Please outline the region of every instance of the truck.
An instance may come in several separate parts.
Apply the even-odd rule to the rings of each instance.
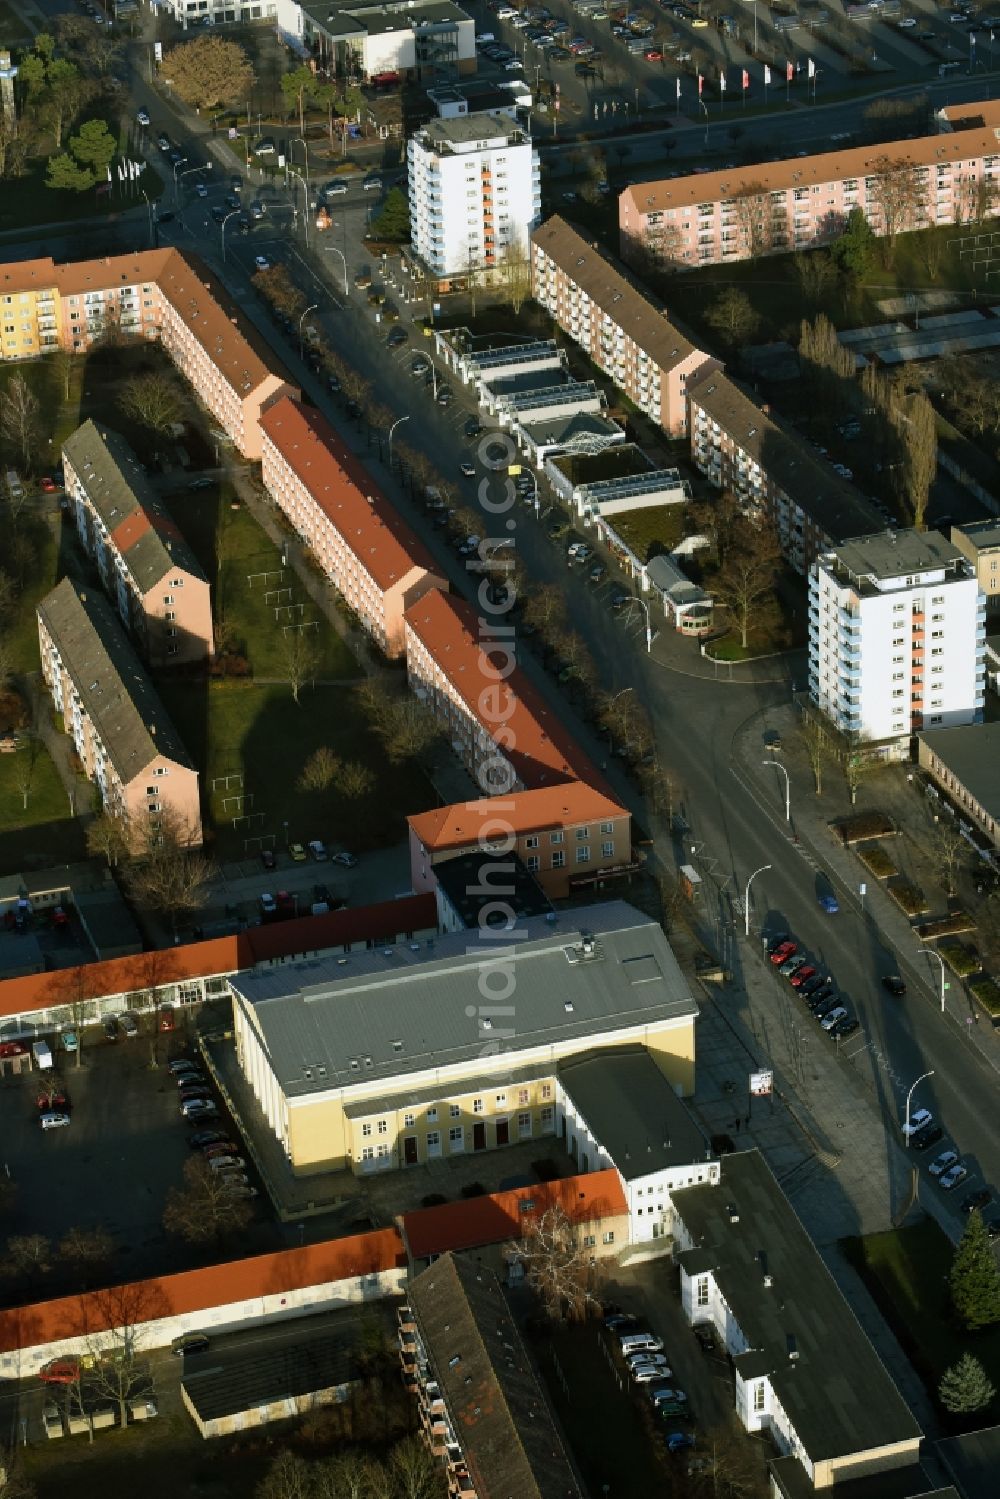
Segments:
[[[47,1070],[52,1068],[53,1062],[51,1050],[47,1042],[43,1040],[39,1040],[32,1043],[32,1053],[35,1065],[40,1070]]]

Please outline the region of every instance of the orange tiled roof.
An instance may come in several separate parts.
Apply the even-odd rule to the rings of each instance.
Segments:
[[[0,1310],[0,1352],[9,1353],[91,1334],[128,1321],[139,1324],[161,1318],[206,1311],[219,1306],[286,1293],[377,1272],[382,1273],[406,1265],[401,1237],[394,1227],[235,1261],[104,1290]]]
[[[503,811],[498,814],[496,799],[486,798],[442,807],[408,817],[409,826],[422,845],[432,852],[464,848],[477,843],[484,830],[495,831],[498,820],[515,835],[596,823],[629,815],[618,803],[583,781],[569,781],[557,786],[519,792],[501,797]]]
[[[432,589],[406,611],[405,620],[461,697],[468,711],[493,737],[501,727],[509,744],[503,749],[526,788],[533,789],[579,779],[608,791],[596,768],[563,725],[558,709],[550,706],[519,667],[502,681],[497,680],[496,670],[505,665],[506,647],[495,646],[498,654],[492,665],[489,640],[481,635],[477,612],[464,601]],[[484,718],[479,705],[482,693],[501,693],[496,709],[504,714],[501,720]]]
[[[1000,149],[994,128],[984,127],[848,148],[811,155],[669,179],[637,183],[625,189],[621,197],[630,200],[634,212],[640,216],[652,211],[721,201],[752,189],[767,192],[805,189],[848,178],[862,178],[877,174],[885,160],[921,167],[956,164],[999,153]],[[990,105],[970,104],[960,107],[963,117],[981,112],[989,119]]]
[[[627,1203],[617,1169],[608,1169],[419,1210],[402,1215],[401,1221],[404,1239],[414,1259],[522,1238],[532,1222],[536,1222],[551,1207],[560,1207],[572,1223],[579,1224],[628,1213]]]
[[[361,564],[383,591],[405,580],[417,568],[436,574],[435,561],[375,484],[371,476],[349,451],[319,411],[285,396],[265,409],[259,425],[351,548]]]
[[[145,953],[0,981],[0,1016],[30,1013],[78,1000],[82,994],[89,998],[136,992],[189,979],[229,974],[281,956],[294,956],[347,942],[386,940],[402,933],[436,928],[436,903],[430,893],[327,914],[250,928],[238,934]]]

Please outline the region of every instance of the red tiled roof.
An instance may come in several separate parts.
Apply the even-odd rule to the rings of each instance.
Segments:
[[[99,1291],[0,1310],[0,1353],[25,1350],[94,1333],[125,1322],[140,1323],[285,1293],[403,1267],[407,1263],[399,1230],[391,1228],[258,1256]]]
[[[140,991],[188,979],[229,974],[281,956],[292,956],[350,942],[387,940],[399,934],[436,928],[436,906],[432,893],[247,929],[238,934],[75,967],[0,981],[0,1016],[27,1013],[89,998]]]
[[[432,589],[405,612],[406,626],[415,633],[460,696],[469,714],[494,737],[501,728],[506,740],[503,751],[526,788],[534,789],[578,779],[608,791],[599,773],[561,721],[558,708],[550,706],[518,666],[503,680],[498,680],[498,671],[506,667],[507,644],[492,643],[479,629],[478,614],[466,601]],[[502,695],[496,706],[503,718],[485,718],[479,703],[483,694]]]
[[[514,836],[550,829],[565,828],[629,816],[619,803],[582,781],[568,781],[559,785],[502,796],[501,819],[505,830],[509,828]],[[494,833],[498,816],[496,802],[488,797],[477,800],[454,804],[407,817],[408,824],[423,846],[432,852],[463,848],[477,844],[484,830]]]
[[[374,479],[347,448],[319,411],[284,396],[263,411],[260,426],[383,592],[406,579],[416,568],[434,574],[438,570],[433,558],[375,484]]]
[[[551,1207],[559,1206],[573,1224],[627,1214],[627,1203],[618,1172],[612,1168],[546,1183],[414,1211],[401,1216],[403,1235],[413,1260],[522,1238],[531,1223],[536,1222]]]

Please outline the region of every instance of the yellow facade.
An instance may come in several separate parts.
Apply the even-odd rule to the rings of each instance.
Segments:
[[[60,346],[61,318],[60,297],[54,288],[33,288],[25,291],[17,291],[0,296],[0,349],[5,362],[36,357]]]
[[[309,1096],[288,1102],[288,1153],[293,1170],[300,1175],[347,1168],[357,1174],[424,1164],[431,1160],[472,1154],[554,1134],[557,1126],[558,1062],[575,1054],[569,1049],[555,1061],[539,1064],[537,1076],[507,1081],[503,1074],[512,1060],[505,1057],[496,1081],[488,1084],[483,1076],[481,1057],[476,1064],[476,1079],[442,1080],[440,1096],[411,1104],[413,1092],[428,1093],[417,1079],[398,1078],[398,1101],[383,1093],[369,1105],[360,1093]],[[592,1036],[578,1050],[617,1044],[632,1045],[641,1038],[669,1082],[685,1096],[694,1090],[695,1046],[694,1017],[642,1035]]]

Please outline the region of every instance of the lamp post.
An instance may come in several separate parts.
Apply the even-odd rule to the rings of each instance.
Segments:
[[[397,427],[410,419],[410,415],[404,415],[393,422],[389,429],[387,446],[388,450],[388,466],[391,472],[392,464],[392,447],[393,435]]]
[[[308,250],[309,244],[309,192],[307,184],[299,174],[293,172],[290,179],[302,186],[304,194],[304,204],[303,213],[305,245]]]
[[[225,238],[225,234],[226,226],[231,219],[239,214],[241,210],[237,209],[229,212],[222,221],[220,233],[221,233],[221,249],[223,264],[226,259]]]
[[[764,766],[769,766],[781,771],[785,778],[785,804],[786,822],[790,822],[790,778],[787,768],[782,764],[775,760],[761,762]]]
[[[289,143],[289,154],[291,155],[290,147],[294,144],[299,143],[303,144],[304,156],[305,178],[308,189],[309,181],[308,147],[304,138],[300,137],[292,138]]]
[[[923,951],[933,958],[938,962],[940,969],[940,1005],[941,1013],[945,1013],[945,998],[946,990],[945,967],[943,959],[940,954],[930,946],[923,944],[918,944],[918,949]]]
[[[608,712],[609,714],[614,705],[620,698],[634,690],[632,686],[628,686],[622,689],[611,698],[608,704]],[[609,749],[613,751],[614,740],[613,739],[613,730],[609,724]],[[628,745],[627,736],[625,747],[627,753]]]
[[[141,190],[147,205],[149,224],[150,244],[155,247],[156,240],[155,229],[155,222],[153,214],[153,205],[148,195],[145,190]]]
[[[303,327],[304,319],[313,311],[317,309],[319,304],[312,304],[304,310],[299,319],[299,325],[298,329],[299,337],[299,341],[300,361],[303,357],[304,352],[303,347]]]
[[[749,938],[750,926],[750,888],[753,881],[759,874],[769,870],[773,867],[769,864],[759,868],[752,873],[747,881],[745,889],[745,936]]]
[[[910,1117],[910,1104],[912,1095],[919,1083],[929,1077],[934,1075],[934,1068],[918,1077],[908,1091],[906,1099],[905,1114],[904,1136],[907,1149],[910,1143],[910,1135],[909,1131]]]
[[[346,298],[349,294],[347,267],[345,254],[337,247],[331,244],[324,246],[327,251],[337,254],[341,260],[343,271],[343,291]]]
[[[651,619],[648,602],[637,595],[633,595],[633,601],[641,606],[645,612],[646,624],[646,630],[645,630],[647,654],[651,653],[652,641],[652,636]]]

